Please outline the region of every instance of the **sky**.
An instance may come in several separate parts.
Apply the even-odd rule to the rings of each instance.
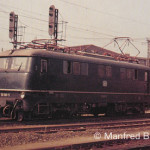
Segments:
[[[58,38],[64,40],[58,43],[61,45],[70,46],[87,45],[91,44],[114,51],[121,53],[117,45],[117,44],[124,49],[124,53],[127,53],[133,56],[137,56],[138,50],[140,51],[139,57],[147,57],[147,41],[150,37],[150,0],[0,0],[0,51],[5,50],[12,49],[11,39],[9,37],[9,13],[13,11],[18,15],[18,41],[25,42],[30,42],[36,39],[52,39],[48,32],[49,8],[52,4],[59,10],[58,17],[59,22],[58,33]],[[131,43],[127,42],[125,38],[121,38],[117,39],[117,43],[113,39],[117,37],[128,37]]]

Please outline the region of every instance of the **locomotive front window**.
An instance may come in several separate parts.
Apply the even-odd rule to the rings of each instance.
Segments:
[[[21,70],[25,70],[26,68],[27,61],[27,57],[16,57],[12,58],[12,61],[10,69],[20,71]]]
[[[5,58],[0,58],[0,62],[1,66],[0,64],[0,69],[10,70],[19,71],[25,71],[27,69],[27,65],[29,61],[29,57],[7,57]]]
[[[6,58],[0,58],[0,62],[1,66],[0,64],[0,69],[7,69],[8,67],[8,59]]]

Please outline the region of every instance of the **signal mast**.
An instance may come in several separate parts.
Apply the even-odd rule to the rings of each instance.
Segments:
[[[16,49],[17,47],[17,34],[18,20],[18,15],[17,15],[13,12],[10,13],[9,24],[9,37],[12,41],[13,45],[13,49]]]
[[[60,39],[58,39],[58,9],[56,9],[54,5],[51,5],[49,8],[49,15],[48,28],[48,32],[51,37],[51,39],[42,39],[32,40],[31,43],[30,43],[25,46],[20,44],[26,42],[19,42],[17,41],[17,37],[18,19],[18,15],[17,15],[13,12],[10,13],[9,26],[9,37],[11,40],[13,44],[13,49],[15,49],[17,48],[17,44],[19,44],[23,47],[20,48],[43,48],[55,50],[58,44],[56,43],[59,41],[65,41],[65,39],[61,38],[64,36],[62,35]],[[64,29],[63,26],[64,22],[66,26],[66,24],[67,22],[62,21],[62,30]],[[63,31],[61,32],[63,35]],[[65,35],[66,37],[66,32]],[[21,34],[20,36],[22,36]],[[66,28],[65,29],[66,31]]]
[[[58,9],[56,9],[54,5],[51,5],[49,8],[49,27],[48,25],[49,34],[54,40],[56,46],[57,46],[58,36]]]

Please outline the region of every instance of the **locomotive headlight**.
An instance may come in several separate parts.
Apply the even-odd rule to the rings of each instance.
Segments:
[[[22,100],[25,96],[25,92],[21,92],[20,98],[21,96]]]

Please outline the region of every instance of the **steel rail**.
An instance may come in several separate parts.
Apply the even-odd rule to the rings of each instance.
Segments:
[[[109,121],[103,122],[93,122],[80,123],[66,124],[62,124],[44,125],[27,125],[21,126],[9,127],[5,126],[0,128],[0,134],[3,133],[20,132],[36,131],[47,132],[56,132],[62,130],[66,130],[70,131],[74,130],[79,131],[84,131],[88,128],[93,127],[101,129],[108,129],[123,128],[127,128],[132,127],[136,128],[137,127],[150,126],[150,119],[143,119],[139,120],[136,119],[132,120],[127,120],[121,121],[123,120],[108,122]]]

